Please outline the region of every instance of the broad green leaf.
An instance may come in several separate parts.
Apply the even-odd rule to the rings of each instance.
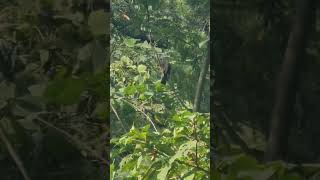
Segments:
[[[199,43],[199,48],[202,48],[209,40],[209,38]]]
[[[119,165],[120,166],[122,171],[133,170],[136,164],[136,162],[137,160],[133,157],[134,156],[130,154],[128,155],[122,159],[122,160]]]
[[[146,41],[144,41],[144,42],[137,45],[138,46],[142,48],[149,49],[151,48],[151,45]]]
[[[129,57],[125,56],[122,56],[120,60],[124,62],[125,63],[130,64],[131,61]]]
[[[137,39],[130,38],[126,38],[125,40],[124,38],[124,42],[126,46],[131,48],[134,47],[137,41]]]
[[[157,178],[159,180],[166,180],[167,179],[167,175],[170,169],[171,169],[171,164],[170,166],[166,166],[160,169],[160,173],[158,173]]]
[[[157,48],[156,46],[155,50],[157,53],[161,53],[162,51],[162,49],[161,48]]]
[[[140,156],[137,161],[137,166],[136,164],[137,168],[139,168],[143,160],[143,156]]]
[[[137,86],[137,89],[139,93],[144,93],[147,89],[147,85],[145,84],[141,84]]]
[[[190,149],[195,147],[196,146],[196,142],[194,141],[188,141],[188,142],[180,146],[178,151],[175,154],[175,155],[170,158],[169,163],[166,167],[162,168],[162,169],[158,175],[158,179],[163,179],[165,180],[167,176],[168,172],[171,168],[172,163],[177,159],[184,156],[185,153]]]
[[[149,92],[145,92],[144,95],[148,97],[152,97],[154,94],[154,92],[148,91]]]
[[[143,73],[146,72],[147,67],[144,65],[139,65],[138,67],[138,71],[139,73]]]
[[[192,174],[184,178],[186,180],[194,180],[195,174]]]
[[[128,96],[135,94],[137,90],[136,86],[132,85],[127,87],[124,89],[125,96],[126,95],[130,95]]]

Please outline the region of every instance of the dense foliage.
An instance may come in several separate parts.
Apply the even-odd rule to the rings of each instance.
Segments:
[[[191,1],[129,1],[114,0],[112,4],[113,10],[112,26],[110,79],[111,89],[111,127],[112,131],[111,150],[111,179],[209,179],[209,146],[210,142],[209,105],[209,92],[209,82],[207,77],[201,101],[201,112],[192,112],[192,104],[202,62],[207,57],[207,53],[208,27],[209,13],[198,13],[202,11],[192,9],[193,5],[205,11],[207,2],[199,3]],[[168,61],[172,67],[169,82],[165,85],[160,82],[161,71],[158,64],[163,61]]]

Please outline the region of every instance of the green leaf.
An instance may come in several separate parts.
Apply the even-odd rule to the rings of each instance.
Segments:
[[[141,84],[137,86],[137,89],[139,93],[144,93],[147,89],[147,88],[146,84]]]
[[[146,72],[147,67],[144,65],[139,65],[138,67],[138,71],[139,73],[143,73]]]
[[[199,43],[199,48],[203,47],[209,40],[209,38]]]
[[[161,53],[162,51],[162,49],[160,48],[155,47],[155,51],[158,53]]]
[[[28,89],[32,96],[42,96],[44,92],[46,87],[45,86],[44,84],[34,84],[36,85],[29,86],[29,87]]]
[[[143,41],[145,42],[138,44],[140,45],[136,45],[142,48],[149,49],[151,49],[151,45],[146,41]]]
[[[41,66],[42,66],[48,61],[49,57],[49,51],[44,49],[43,49],[39,51],[40,55]]]
[[[137,161],[137,168],[139,168],[143,160],[143,156],[140,156]]]
[[[137,40],[137,39],[130,38],[126,38],[125,40],[124,38],[124,42],[126,46],[131,48],[134,47]]]
[[[115,166],[113,162],[110,166],[110,179],[113,180],[115,175]]]
[[[192,174],[184,178],[186,180],[194,180],[195,174]]]
[[[161,168],[161,170],[159,174],[157,175],[157,179],[160,180],[166,180],[167,179],[167,175],[169,171],[171,168],[171,166],[166,166],[163,168]]]
[[[129,86],[124,89],[124,94],[126,95],[130,95],[128,96],[135,94],[137,90],[136,86],[132,85],[130,86]]]
[[[81,94],[84,90],[85,89],[85,85],[83,81],[79,79],[73,79],[69,78],[71,79],[58,79],[51,82],[50,82],[46,88],[44,95],[47,99],[47,101],[60,104],[69,105],[76,103],[79,99]]]
[[[148,97],[152,97],[154,94],[154,92],[153,92],[147,91],[149,92],[145,92],[144,95]]]
[[[11,83],[7,83],[3,82],[0,85],[0,99],[3,100],[7,100],[11,98],[14,98],[15,96],[15,88],[16,88],[15,84]]]
[[[165,86],[161,83],[159,82],[161,81],[159,81],[155,83],[155,87],[157,92],[161,92],[165,91]]]
[[[131,59],[130,58],[126,56],[122,56],[120,59],[120,61],[124,62],[122,63],[130,64],[131,63]]]
[[[175,153],[176,154],[169,159],[169,164],[167,165],[163,168],[161,170],[157,177],[162,180],[162,179],[165,180],[169,171],[171,168],[173,162],[177,159],[181,157],[184,157],[184,154],[190,150],[190,149],[195,147],[196,146],[196,142],[194,141],[189,141],[186,143],[182,144],[179,148],[179,150]]]
[[[93,35],[96,36],[104,35],[109,34],[109,14],[107,13],[103,10],[96,10],[98,11],[93,11],[89,16],[88,20],[88,24]]]
[[[122,160],[119,165],[123,171],[129,170],[133,170],[135,165],[136,165],[136,159],[134,159],[133,155],[130,154],[128,155],[122,159]]]

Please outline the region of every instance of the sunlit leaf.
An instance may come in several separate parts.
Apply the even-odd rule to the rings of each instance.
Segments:
[[[138,39],[129,38],[128,38],[124,39],[124,41],[125,45],[131,48],[134,47],[137,40]]]
[[[146,72],[147,67],[144,65],[139,65],[138,67],[138,71],[139,73],[143,73]]]

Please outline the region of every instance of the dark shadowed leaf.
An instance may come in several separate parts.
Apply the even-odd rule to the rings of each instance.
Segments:
[[[69,105],[77,102],[82,92],[84,91],[85,87],[84,81],[83,81],[79,79],[73,79],[69,78],[71,79],[58,79],[51,82],[50,82],[45,91],[44,95],[50,103],[51,102],[61,104]]]

